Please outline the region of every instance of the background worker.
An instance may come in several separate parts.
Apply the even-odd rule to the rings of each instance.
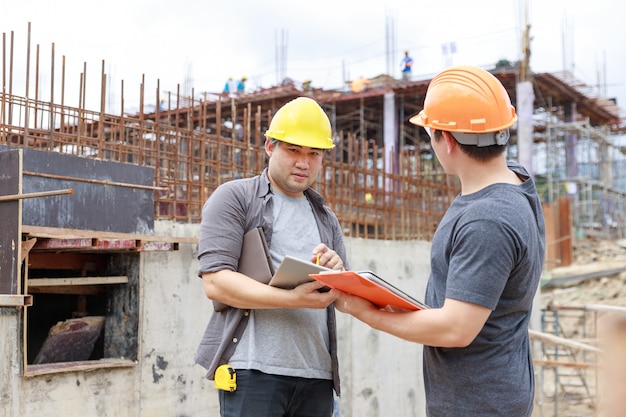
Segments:
[[[354,80],[350,83],[351,91],[354,93],[366,92],[369,89],[370,85],[370,80],[367,79],[362,76],[360,76],[360,77]]]
[[[244,76],[238,81],[237,86],[237,94],[240,95],[245,93],[245,84],[247,80],[247,78],[248,77]]]
[[[287,290],[268,286],[236,272],[244,234],[255,227],[263,227],[274,265],[278,267],[285,254],[316,262],[329,268],[340,270],[344,268],[346,255],[341,228],[335,215],[324,203],[323,198],[311,188],[320,171],[326,150],[334,147],[330,122],[322,108],[312,99],[299,97],[280,108],[273,118],[266,134],[265,150],[269,158],[268,166],[260,176],[227,182],[216,189],[203,208],[198,250],[199,270],[207,297],[234,307],[212,315],[196,355],[196,362],[208,369],[208,378],[212,380],[217,366],[227,363],[236,370],[237,387],[234,392],[218,391],[222,417],[303,416],[330,417],[334,409],[333,387],[339,396],[335,314],[332,304],[336,297],[336,291],[317,292],[324,285],[315,281]]]
[[[407,340],[425,345],[423,358],[427,415],[431,417],[491,416],[528,417],[532,414],[534,393],[533,367],[528,332],[528,323],[543,264],[545,241],[545,229],[541,206],[533,180],[521,165],[506,161],[504,152],[509,136],[508,128],[518,119],[505,88],[493,75],[477,67],[461,66],[447,69],[434,77],[428,88],[423,111],[410,119],[411,123],[424,127],[430,134],[432,147],[444,170],[460,179],[461,191],[443,217],[432,240],[431,253],[431,270],[424,301],[432,308],[413,312],[392,312],[380,310],[365,300],[343,293],[334,304],[338,310],[350,314],[374,328]]]
[[[236,94],[237,90],[238,82],[231,77],[230,76],[224,86],[223,93],[229,95],[229,96],[233,96]]]
[[[405,53],[403,60],[402,58],[401,64],[402,80],[405,81],[410,81],[412,72],[413,60],[409,55],[409,51],[405,49],[404,55]]]

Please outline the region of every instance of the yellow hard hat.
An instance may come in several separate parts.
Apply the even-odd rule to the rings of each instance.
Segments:
[[[283,105],[276,113],[272,119],[269,127],[265,134],[266,137],[301,146],[320,149],[331,149],[335,146],[332,139],[332,131],[329,118],[319,104],[313,99],[306,97],[299,97]]]
[[[456,132],[455,138],[461,143],[482,146],[497,144],[504,145],[508,139],[508,128],[517,121],[517,115],[506,90],[497,78],[487,71],[478,67],[470,66],[456,66],[444,70],[432,79],[427,90],[423,110],[408,120],[413,124],[432,129]]]

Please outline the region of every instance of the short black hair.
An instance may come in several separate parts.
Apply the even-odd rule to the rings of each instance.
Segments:
[[[487,162],[503,154],[506,148],[506,144],[502,145],[495,144],[481,147],[473,145],[468,145],[457,142],[462,151],[471,158],[480,162]],[[432,130],[433,139],[438,142],[442,135],[442,130]],[[454,138],[454,132],[447,132]]]

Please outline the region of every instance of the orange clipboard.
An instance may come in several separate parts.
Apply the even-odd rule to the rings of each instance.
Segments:
[[[325,284],[329,287],[338,289],[346,293],[366,299],[381,308],[388,306],[416,311],[429,308],[428,306],[389,283],[370,271],[335,271],[318,274],[309,274],[310,277]]]

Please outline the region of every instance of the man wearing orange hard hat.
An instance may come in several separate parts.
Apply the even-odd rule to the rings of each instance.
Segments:
[[[351,315],[377,329],[424,346],[423,365],[426,399],[426,414],[430,417],[480,416],[485,417],[528,417],[532,414],[534,395],[534,378],[528,329],[533,299],[537,290],[544,259],[545,229],[540,201],[533,180],[521,165],[506,160],[504,151],[517,116],[504,87],[491,73],[474,66],[456,66],[442,71],[430,82],[422,111],[410,119],[411,123],[424,127],[430,136],[433,150],[446,172],[461,179],[461,191],[443,217],[433,238],[431,249],[431,270],[424,301],[430,308],[412,312],[384,311],[357,297],[341,294],[335,303],[336,308]]]
[[[241,257],[244,235],[254,228],[261,227],[275,269],[287,255],[337,270],[344,270],[346,255],[342,231],[336,216],[324,203],[323,197],[311,188],[320,172],[325,153],[334,147],[329,118],[317,102],[307,97],[299,97],[287,103],[276,112],[266,132],[265,151],[269,159],[267,169],[255,177],[226,182],[216,189],[204,205],[198,246],[199,272],[207,298],[227,306],[214,311],[196,354],[196,362],[207,369],[207,378],[216,380],[221,417],[307,416],[328,417],[333,414],[334,402],[333,390],[339,395],[336,323],[333,303],[337,294],[333,291],[319,292],[323,285],[317,281],[304,283],[290,290],[267,285],[237,271]],[[219,384],[220,370],[224,366],[235,379],[224,388]]]

